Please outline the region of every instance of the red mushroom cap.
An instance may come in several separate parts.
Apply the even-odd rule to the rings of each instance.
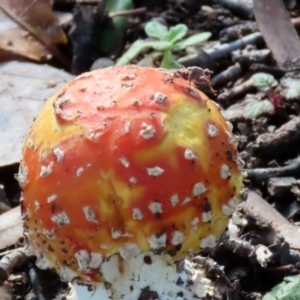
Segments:
[[[131,66],[124,66],[98,70],[78,76],[49,99],[35,121],[26,138],[23,150],[23,157],[18,178],[23,191],[22,211],[25,221],[25,232],[38,257],[54,268],[65,278],[75,277],[88,278],[98,281],[104,280],[98,270],[104,259],[118,253],[125,259],[138,253],[151,250],[157,253],[165,253],[178,258],[190,251],[197,252],[202,248],[215,246],[216,241],[225,230],[230,216],[239,200],[239,195],[242,188],[242,179],[234,136],[215,104],[183,78],[175,78],[168,70]]]

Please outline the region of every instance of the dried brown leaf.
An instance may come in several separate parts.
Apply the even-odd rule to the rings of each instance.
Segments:
[[[43,105],[44,100],[51,96],[54,92],[74,77],[65,71],[56,69],[47,65],[40,65],[22,62],[9,62],[0,64],[0,136],[1,143],[0,152],[0,166],[9,165],[18,162],[21,158],[21,149],[22,141],[33,120]]]
[[[66,43],[66,37],[52,13],[51,0],[1,0],[0,7],[0,49],[18,54],[39,61],[44,60],[51,57],[52,53],[47,46],[56,43]]]

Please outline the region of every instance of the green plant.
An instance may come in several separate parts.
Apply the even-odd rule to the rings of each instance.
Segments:
[[[270,90],[272,88],[277,86],[278,85],[278,81],[275,79],[273,75],[267,73],[261,72],[260,72],[253,75],[252,75],[251,79],[252,83],[259,91],[266,92]]]
[[[269,293],[265,294],[262,300],[289,300],[300,299],[300,288],[299,290],[300,284],[300,279],[299,275],[295,275],[293,276],[289,276],[284,278],[283,281],[274,287],[272,289]]]
[[[102,53],[111,53],[118,43],[124,38],[124,34],[128,25],[129,16],[117,16],[112,18],[111,19],[112,23],[108,26],[101,30],[101,34],[99,36],[97,40],[98,47],[99,47]],[[105,6],[107,13],[112,13],[129,10],[135,8],[131,0],[106,0],[106,6]]]
[[[144,50],[148,49],[152,49],[162,54],[161,67],[166,68],[175,68],[179,67],[179,64],[171,52],[180,51],[185,49],[189,46],[193,45],[198,44],[205,41],[210,38],[211,34],[210,32],[204,32],[193,35],[185,39],[183,39],[187,34],[188,30],[187,26],[183,24],[179,24],[168,29],[165,25],[155,21],[151,21],[146,24],[145,28],[145,32],[148,37],[156,39],[154,40],[138,40],[134,42],[131,46],[122,56],[117,62],[117,65],[125,65],[127,64]]]
[[[282,93],[285,98],[289,100],[294,99],[299,99],[300,97],[300,80],[295,78],[291,78],[287,77],[287,78],[282,79],[281,83],[284,88]]]

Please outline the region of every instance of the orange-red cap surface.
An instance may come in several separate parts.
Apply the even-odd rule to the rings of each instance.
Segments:
[[[23,150],[23,157],[18,178],[23,191],[22,211],[25,222],[25,232],[39,258],[44,259],[61,274],[66,270],[81,278],[90,278],[96,281],[102,280],[99,270],[102,260],[118,252],[124,259],[144,251],[152,250],[156,253],[168,253],[172,256],[181,257],[190,251],[197,252],[202,248],[214,246],[218,237],[223,233],[236,204],[242,187],[242,177],[238,164],[235,139],[215,104],[185,79],[173,77],[167,70],[129,66],[103,69],[84,74],[73,80],[49,99],[35,121],[26,138]]]

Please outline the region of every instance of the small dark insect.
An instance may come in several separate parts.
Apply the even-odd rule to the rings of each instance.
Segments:
[[[173,77],[182,78],[189,81],[189,87],[191,82],[198,84],[203,83],[204,83],[208,84],[210,87],[210,77],[212,73],[211,71],[207,69],[203,69],[199,67],[194,66],[185,68],[184,66],[181,66],[180,69],[176,70],[173,76]]]

